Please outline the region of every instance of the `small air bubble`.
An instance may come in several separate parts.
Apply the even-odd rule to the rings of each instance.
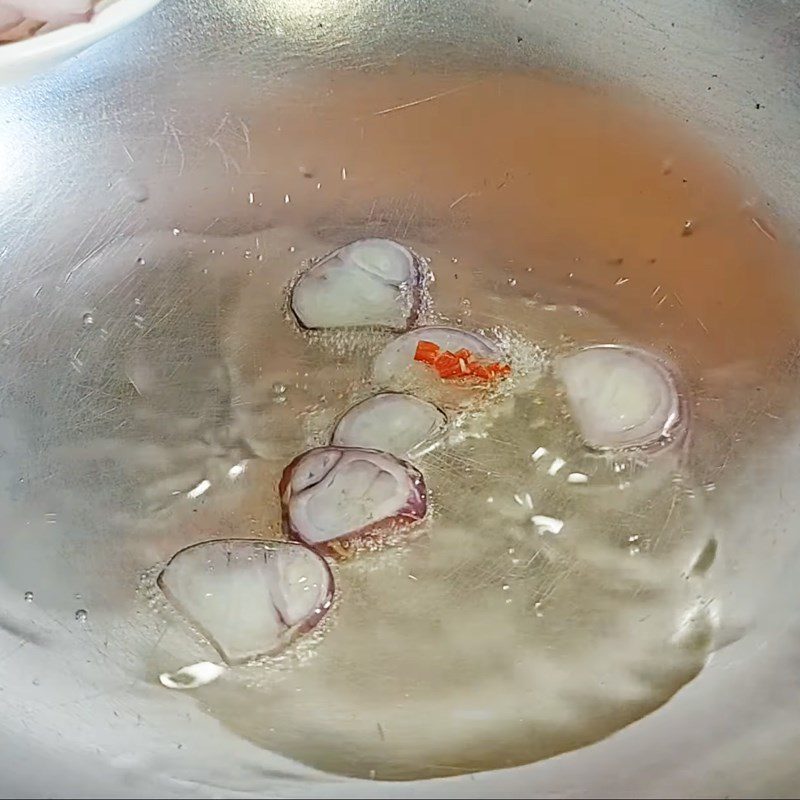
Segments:
[[[517,280],[514,278],[508,278],[507,282],[510,286],[515,287],[517,284]]]
[[[199,663],[187,666],[173,673],[162,673],[159,677],[161,684],[170,689],[196,689],[217,679],[226,671],[226,667],[209,662],[199,662]]]
[[[92,314],[87,312],[83,315],[82,320],[84,326],[89,327],[94,324],[94,319]]]
[[[682,231],[682,236],[688,236],[692,234],[694,230],[694,224],[691,219],[687,219],[683,224]]]
[[[29,603],[33,602],[34,597],[34,593],[31,591],[26,591],[24,594],[24,600]]]
[[[176,236],[180,235],[181,232],[179,228],[173,228],[172,232],[174,236]]]
[[[547,454],[548,452],[547,448],[543,447],[538,447],[531,455],[531,459],[535,462],[537,462]]]
[[[551,476],[555,476],[565,465],[565,460],[559,457],[555,457],[553,461],[548,469],[547,474]]]
[[[83,623],[87,621],[88,617],[88,612],[84,609],[78,609],[75,613],[75,619],[79,622]]]
[[[228,471],[228,475],[232,480],[243,474],[246,468],[246,464],[243,462],[233,465]]]

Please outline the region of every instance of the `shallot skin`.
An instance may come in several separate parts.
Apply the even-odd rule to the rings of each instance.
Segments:
[[[415,324],[421,309],[426,272],[425,262],[407,247],[389,239],[361,239],[340,247],[312,263],[297,276],[290,287],[289,307],[297,324],[304,330],[372,327],[404,332]]]
[[[288,536],[326,555],[336,558],[349,558],[351,545],[372,539],[397,525],[409,525],[423,520],[427,513],[427,491],[422,474],[413,465],[388,453],[364,448],[331,446],[312,449],[295,458],[285,469],[279,484],[284,530]],[[355,508],[356,515],[361,510],[361,518],[342,525],[342,529],[326,530],[312,519],[312,514],[325,516],[324,510],[313,510],[310,505],[316,500],[331,504],[331,497],[336,504],[329,510],[345,520]],[[374,514],[358,506],[358,502],[382,480],[384,494],[388,477],[395,482],[393,496],[384,498],[381,512]],[[363,496],[347,496],[346,484],[348,480],[362,483]],[[373,468],[365,477],[363,465]],[[344,488],[333,485],[338,481]]]

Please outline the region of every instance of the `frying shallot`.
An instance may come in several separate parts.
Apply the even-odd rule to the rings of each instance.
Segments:
[[[432,445],[443,432],[446,422],[446,414],[433,404],[409,394],[386,392],[372,396],[350,408],[338,421],[330,442],[336,446],[359,447],[384,451],[402,458],[415,454],[426,445]]]
[[[285,468],[279,487],[285,527],[291,536],[326,553],[345,557],[350,540],[369,534],[378,534],[398,523],[412,523],[424,518],[427,510],[427,494],[422,474],[410,464],[388,453],[368,449],[332,446],[312,449],[297,458]]]
[[[339,248],[312,265],[298,277],[291,290],[291,309],[299,324],[306,329],[354,327],[382,327],[403,332],[415,321],[421,302],[424,268],[423,261],[403,245],[388,239],[363,239]]]
[[[655,447],[674,438],[682,421],[680,396],[672,372],[654,356],[636,348],[613,345],[598,345],[585,348],[560,360],[557,365],[557,372],[566,390],[568,403],[574,420],[587,447],[597,450],[612,450]]]
[[[310,548],[291,542],[241,539],[205,541],[183,549],[173,556],[158,578],[158,585],[176,610],[190,621],[212,643],[227,664],[240,664],[261,656],[278,654],[300,635],[316,626],[331,606],[334,589],[333,577],[325,561]]]

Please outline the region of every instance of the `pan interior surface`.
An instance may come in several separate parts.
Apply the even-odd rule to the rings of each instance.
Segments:
[[[12,707],[7,723],[9,771],[20,786],[47,785],[56,771],[78,786],[83,765],[95,764],[98,791],[124,772],[130,792],[263,791],[339,793],[344,785],[322,773],[381,781],[453,778],[436,784],[408,784],[412,792],[549,792],[569,773],[572,795],[595,787],[720,793],[734,780],[761,793],[792,785],[797,769],[781,757],[798,738],[783,688],[799,640],[786,603],[797,553],[792,534],[798,315],[792,161],[780,157],[797,103],[788,90],[768,94],[726,54],[695,45],[718,13],[739,23],[725,34],[764,76],[785,74],[792,56],[788,38],[770,51],[763,15],[732,2],[693,10],[691,19],[644,2],[628,10],[447,2],[401,12],[385,31],[380,3],[201,4],[178,1],[47,78],[10,92],[0,100],[9,120],[0,142],[8,164],[0,297],[0,500],[3,510],[0,625]],[[279,656],[228,670],[218,681],[190,693],[169,693],[157,675],[220,655],[159,593],[156,577],[175,552],[207,539],[284,538],[277,487],[283,468],[302,451],[326,443],[340,414],[373,392],[372,360],[395,334],[385,331],[302,332],[287,311],[286,288],[310,262],[356,239],[396,239],[424,259],[433,277],[425,321],[485,332],[501,345],[513,372],[494,397],[476,404],[439,445],[416,460],[430,491],[430,516],[420,531],[392,547],[333,565],[337,602],[321,624]],[[686,438],[648,453],[597,454],[581,443],[553,365],[563,356],[596,343],[631,346],[653,354],[677,376]],[[748,708],[779,738],[768,766],[745,773],[730,728]],[[130,63],[115,51],[147,36],[178,81],[166,81],[155,63]],[[54,746],[47,731],[74,730],[69,752]],[[630,50],[612,53],[607,41],[630,28]],[[33,753],[45,766],[35,778],[25,766]],[[770,36],[786,18],[775,3]],[[672,768],[682,752],[692,774]]]

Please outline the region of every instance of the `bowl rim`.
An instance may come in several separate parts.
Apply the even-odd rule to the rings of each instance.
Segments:
[[[45,57],[58,55],[60,53],[71,53],[82,47],[87,46],[131,22],[160,3],[162,0],[101,0],[98,5],[91,20],[72,24],[45,34],[39,37],[35,36],[16,42],[0,45],[0,68],[35,62]]]

